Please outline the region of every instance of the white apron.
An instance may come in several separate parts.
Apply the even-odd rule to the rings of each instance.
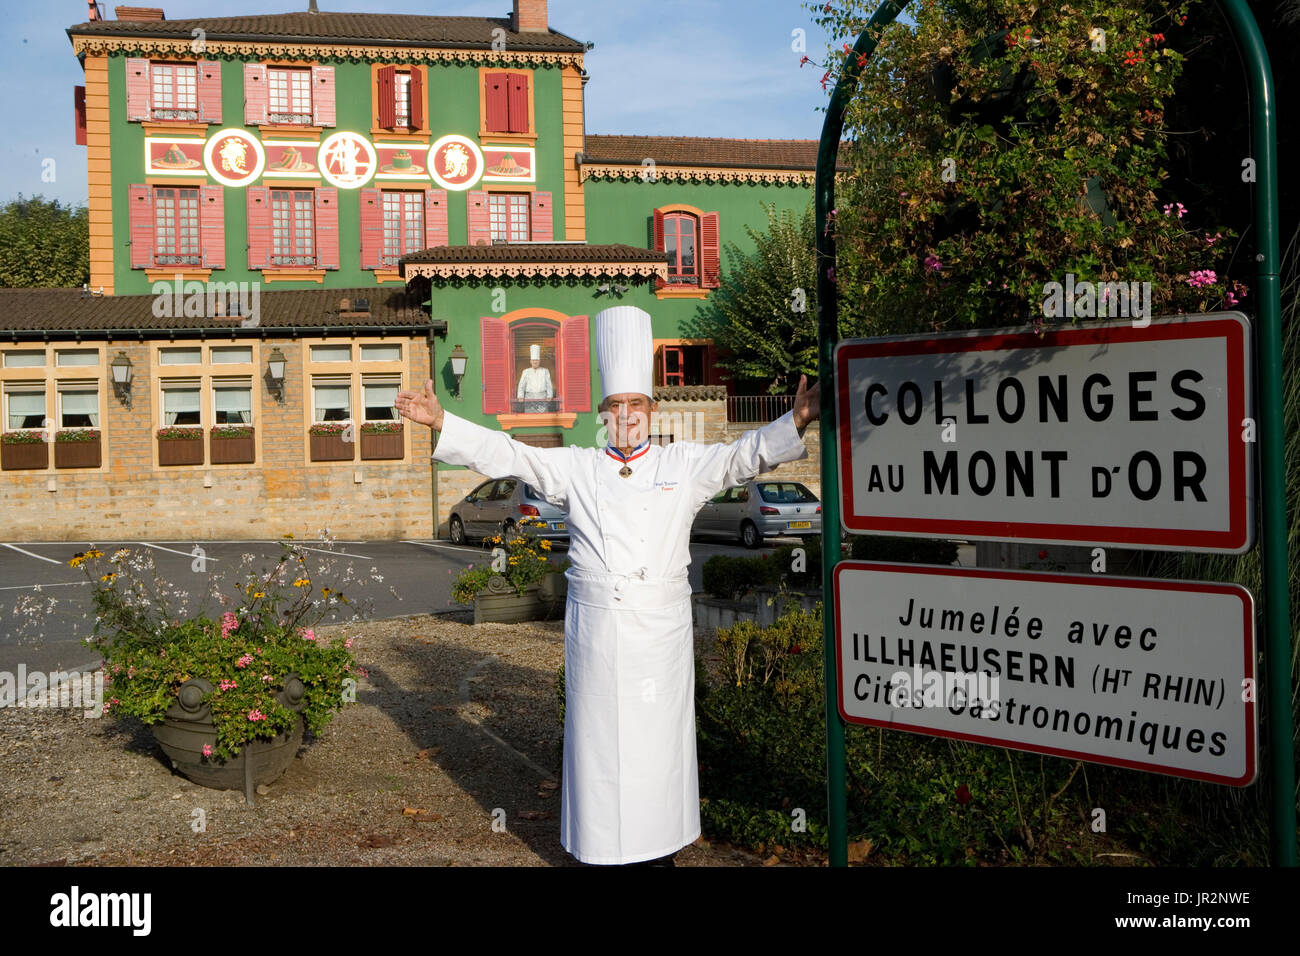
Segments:
[[[579,861],[601,864],[630,863],[665,856],[694,841],[700,834],[694,693],[694,666],[691,591],[688,579],[690,526],[702,505],[724,488],[743,483],[781,463],[808,456],[790,414],[729,444],[674,443],[663,447],[652,445],[630,462],[631,476],[619,477],[622,462],[608,457],[603,448],[535,448],[446,412],[433,457],[471,468],[489,478],[517,477],[537,487],[549,502],[565,510],[571,538],[565,628],[566,708],[560,842]]]

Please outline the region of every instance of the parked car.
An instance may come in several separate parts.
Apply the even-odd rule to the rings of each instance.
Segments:
[[[451,509],[449,527],[451,542],[462,545],[473,539],[481,539],[512,530],[523,517],[539,518],[546,522],[546,527],[535,529],[538,537],[568,544],[567,514],[545,500],[539,491],[527,483],[513,478],[488,480],[479,485]]]
[[[822,529],[821,504],[817,497],[801,483],[785,480],[755,480],[744,485],[728,488],[706,503],[695,518],[691,533],[705,535],[724,535],[733,539],[737,538],[749,548],[759,548],[766,536],[818,536]]]

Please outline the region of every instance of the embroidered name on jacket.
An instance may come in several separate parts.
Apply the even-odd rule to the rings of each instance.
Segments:
[[[662,491],[667,492],[675,491],[679,482],[675,481],[662,481],[656,482],[656,486]]]

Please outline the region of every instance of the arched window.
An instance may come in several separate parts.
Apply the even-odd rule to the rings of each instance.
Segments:
[[[702,289],[717,288],[720,284],[720,236],[719,213],[705,212],[694,207],[681,204],[671,204],[653,210],[653,234],[654,248],[668,255],[668,279],[656,279],[657,288],[683,290],[684,295],[687,288]]]
[[[677,212],[664,215],[664,249],[668,254],[668,282],[675,284],[699,284],[698,253],[698,221],[694,215],[682,212]]]

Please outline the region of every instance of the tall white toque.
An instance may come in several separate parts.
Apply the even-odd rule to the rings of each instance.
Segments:
[[[541,349],[539,344],[532,344],[530,347],[530,360],[541,360]]]
[[[653,398],[653,340],[651,315],[636,306],[615,306],[604,310],[596,315],[596,351],[602,387],[602,400],[613,394],[634,393]]]

